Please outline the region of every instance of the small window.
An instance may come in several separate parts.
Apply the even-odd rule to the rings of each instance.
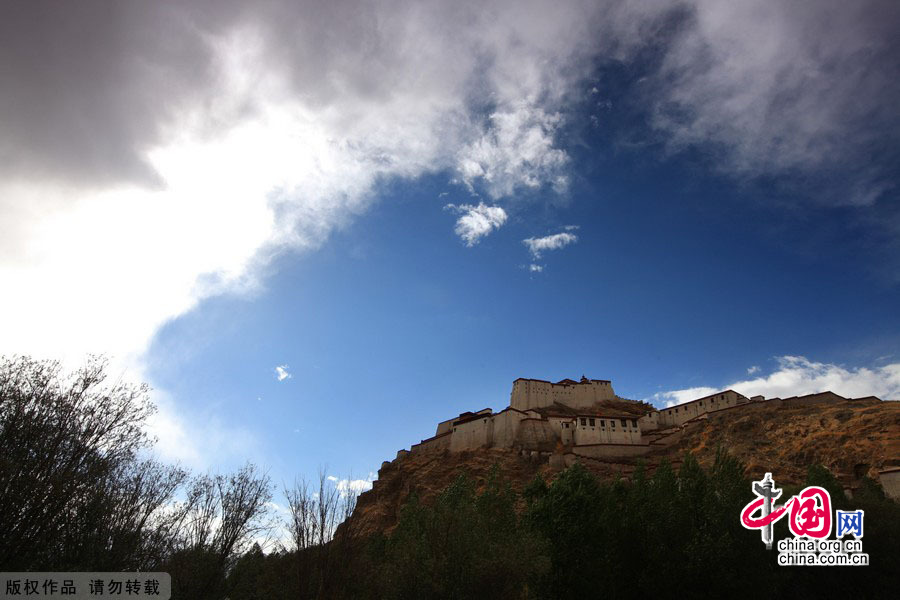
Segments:
[[[594,418],[590,418],[589,421],[590,426],[595,426],[595,420]]]
[[[581,426],[585,426],[586,424],[586,419],[584,418],[580,418],[580,422]]]
[[[633,419],[632,420],[632,425],[633,427],[637,427],[637,420]]]
[[[626,419],[621,419],[621,423],[623,427],[627,427],[627,423]]]
[[[605,420],[600,419],[602,420],[600,420],[600,425],[601,427],[605,427]]]

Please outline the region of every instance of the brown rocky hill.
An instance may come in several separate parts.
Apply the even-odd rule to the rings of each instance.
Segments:
[[[682,427],[647,436],[653,443],[653,452],[641,458],[576,458],[584,465],[601,478],[630,477],[640,460],[651,473],[664,459],[678,467],[685,452],[691,451],[703,466],[708,466],[714,460],[716,449],[721,446],[745,463],[747,477],[758,478],[770,470],[779,484],[802,484],[808,465],[819,463],[828,467],[850,491],[865,474],[875,479],[879,469],[900,465],[900,402],[865,401],[791,407],[787,402],[776,410],[762,406],[743,406],[711,413]],[[560,447],[553,458],[509,449],[490,448],[454,453],[446,450],[405,455],[383,465],[373,489],[361,495],[353,518],[354,528],[361,533],[388,532],[396,525],[400,510],[411,493],[415,492],[423,503],[428,504],[461,473],[466,473],[480,485],[484,483],[495,465],[516,492],[520,492],[539,473],[549,482],[575,457]]]
[[[687,428],[675,451],[692,451],[702,463],[712,460],[717,446],[721,445],[746,463],[748,477],[759,477],[769,470],[776,477],[790,483],[801,483],[809,464],[818,463],[827,467],[851,490],[864,474],[876,480],[880,469],[900,465],[900,402],[877,401],[857,401],[809,406],[785,406],[773,411],[742,410],[741,407],[709,414],[707,419],[696,426]]]

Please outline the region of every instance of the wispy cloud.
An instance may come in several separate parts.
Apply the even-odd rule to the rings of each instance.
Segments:
[[[650,76],[645,86],[648,97],[654,97],[654,125],[669,136],[667,142],[673,151],[689,146],[718,147],[716,163],[720,168],[744,176],[820,173],[813,181],[803,179],[817,199],[834,203],[872,204],[895,178],[885,161],[868,149],[897,138],[900,114],[891,108],[900,103],[900,80],[893,76],[897,59],[896,28],[900,18],[900,6],[890,0],[862,0],[858,2],[819,2],[812,13],[808,4],[792,2],[720,2],[716,0],[692,0],[684,4],[691,18],[685,20],[667,47],[660,70]],[[641,10],[628,5],[633,20],[647,20]],[[841,174],[835,178],[820,174],[829,168]]]
[[[752,375],[761,371],[761,367],[755,365],[753,366],[752,366],[747,369],[747,373],[748,375]]]
[[[561,122],[561,115],[557,113],[549,114],[539,107],[525,101],[507,111],[493,113],[490,117],[491,126],[479,139],[463,148],[458,158],[458,171],[463,182],[471,189],[476,181],[483,181],[490,196],[496,198],[511,195],[517,187],[536,188],[548,182],[558,192],[564,192],[569,181],[563,170],[569,159],[565,151],[554,146],[554,135]]]
[[[725,384],[720,387],[697,387],[656,393],[651,399],[656,403],[672,406],[708,395],[724,389],[732,389],[747,396],[762,395],[769,397],[787,397],[830,390],[845,397],[858,397],[874,395],[886,400],[900,400],[900,362],[872,368],[863,367],[849,368],[834,364],[814,362],[802,356],[783,356],[778,358],[778,368],[770,374]]]
[[[544,270],[544,266],[539,264],[531,263],[528,267],[529,271],[534,273],[535,272],[541,272]]]
[[[543,252],[562,248],[570,244],[577,242],[578,239],[576,235],[568,232],[563,232],[539,238],[529,238],[522,240],[535,260],[541,258]]]
[[[664,403],[664,406],[673,406],[712,394],[719,390],[715,388],[703,386],[655,393],[651,400],[656,404]]]
[[[279,365],[274,368],[276,379],[280,382],[292,378],[292,375],[288,372],[289,366],[287,365]]]
[[[459,205],[449,204],[445,206],[445,210],[450,210],[461,214],[456,223],[454,231],[465,243],[469,247],[476,245],[480,240],[494,230],[502,226],[508,218],[506,211],[500,206],[488,206],[482,202],[477,205]]]
[[[340,479],[330,475],[328,479],[335,483],[335,487],[343,498],[348,495],[358,495],[373,488],[373,482],[376,478],[375,473],[369,473],[368,477],[364,479],[358,479],[348,478]]]

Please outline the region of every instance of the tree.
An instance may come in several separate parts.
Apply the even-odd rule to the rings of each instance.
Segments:
[[[375,567],[372,572],[376,592],[371,597],[386,598],[529,598],[529,585],[543,575],[549,567],[541,540],[520,522],[515,509],[516,497],[494,469],[479,494],[469,476],[461,475],[439,495],[433,506],[423,506],[413,494],[404,506],[396,529],[388,540],[376,540]]]
[[[219,597],[226,572],[254,537],[266,530],[266,504],[271,498],[269,478],[250,465],[229,476],[203,476],[190,478],[186,470],[141,457],[153,445],[145,432],[146,419],[155,411],[147,386],[107,380],[108,361],[94,357],[72,374],[65,374],[58,362],[36,360],[26,357],[0,358],[0,528],[4,538],[0,548],[0,571],[115,571],[171,569],[177,598]]]
[[[295,567],[294,572],[296,584],[303,594],[311,596],[337,594],[336,587],[342,584],[356,558],[358,546],[356,524],[350,517],[354,511],[359,491],[351,487],[352,476],[344,481],[345,485],[338,484],[333,477],[328,477],[324,469],[320,469],[315,487],[303,478],[298,478],[292,487],[283,490],[288,502],[289,518],[286,526],[293,545]]]
[[[0,529],[5,537],[0,549],[0,567],[4,570],[43,570],[139,568],[145,558],[155,553],[146,545],[159,537],[150,532],[162,508],[183,476],[179,470],[137,461],[138,452],[150,444],[142,426],[155,409],[149,399],[147,386],[107,381],[107,360],[94,357],[71,375],[64,374],[58,362],[33,360],[27,357],[0,358]]]
[[[190,484],[183,508],[184,518],[175,552],[163,566],[172,576],[174,598],[217,598],[223,594],[227,574],[243,552],[253,543],[255,538],[268,532],[273,525],[268,520],[267,505],[271,499],[271,479],[250,463],[232,475],[203,475],[195,477]]]

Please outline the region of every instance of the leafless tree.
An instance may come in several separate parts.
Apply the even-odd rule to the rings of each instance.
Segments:
[[[325,469],[320,469],[314,487],[305,479],[299,477],[291,488],[286,488],[284,492],[288,502],[289,520],[287,526],[296,555],[296,572],[300,589],[312,594],[314,589],[318,596],[327,595],[348,565],[352,546],[352,531],[349,519],[354,509],[359,491],[352,488],[352,477],[342,482],[328,476]]]
[[[171,553],[185,514],[181,506],[173,501],[173,497],[186,480],[188,473],[177,467],[164,465],[152,460],[126,463],[115,476],[106,480],[100,498],[105,499],[101,507],[105,515],[93,533],[85,538],[85,554],[101,551],[106,558],[95,562],[105,563],[110,570],[150,570]]]
[[[108,529],[115,524],[108,522],[111,508],[124,492],[117,486],[129,481],[146,491],[140,483],[140,471],[133,468],[138,452],[149,444],[143,426],[154,410],[145,385],[136,386],[120,381],[107,383],[107,360],[94,357],[72,375],[64,374],[58,362],[33,360],[27,357],[5,357],[0,360],[0,527],[4,542],[0,547],[0,567],[13,570],[87,568],[82,542],[104,522]],[[146,518],[137,520],[145,526],[162,501],[159,495],[145,499],[141,506]],[[148,476],[155,469],[145,466],[142,476]],[[102,560],[96,552],[92,559]]]
[[[173,597],[196,598],[213,598],[222,595],[227,574],[242,551],[249,547],[257,536],[265,534],[273,527],[269,517],[268,504],[271,499],[271,482],[269,476],[250,463],[232,475],[199,475],[190,482],[183,506],[183,519],[178,547],[165,566],[173,578]]]
[[[313,546],[318,539],[316,521],[314,517],[315,511],[315,498],[310,494],[308,482],[304,479],[298,477],[292,487],[283,489],[288,502],[289,518],[287,528],[295,550],[304,550]]]
[[[267,532],[272,526],[266,518],[268,514],[267,504],[271,499],[271,482],[269,477],[252,464],[248,464],[237,472],[228,476],[216,475],[202,475],[194,478],[187,494],[183,549],[210,552],[225,564],[252,542],[257,535]]]

